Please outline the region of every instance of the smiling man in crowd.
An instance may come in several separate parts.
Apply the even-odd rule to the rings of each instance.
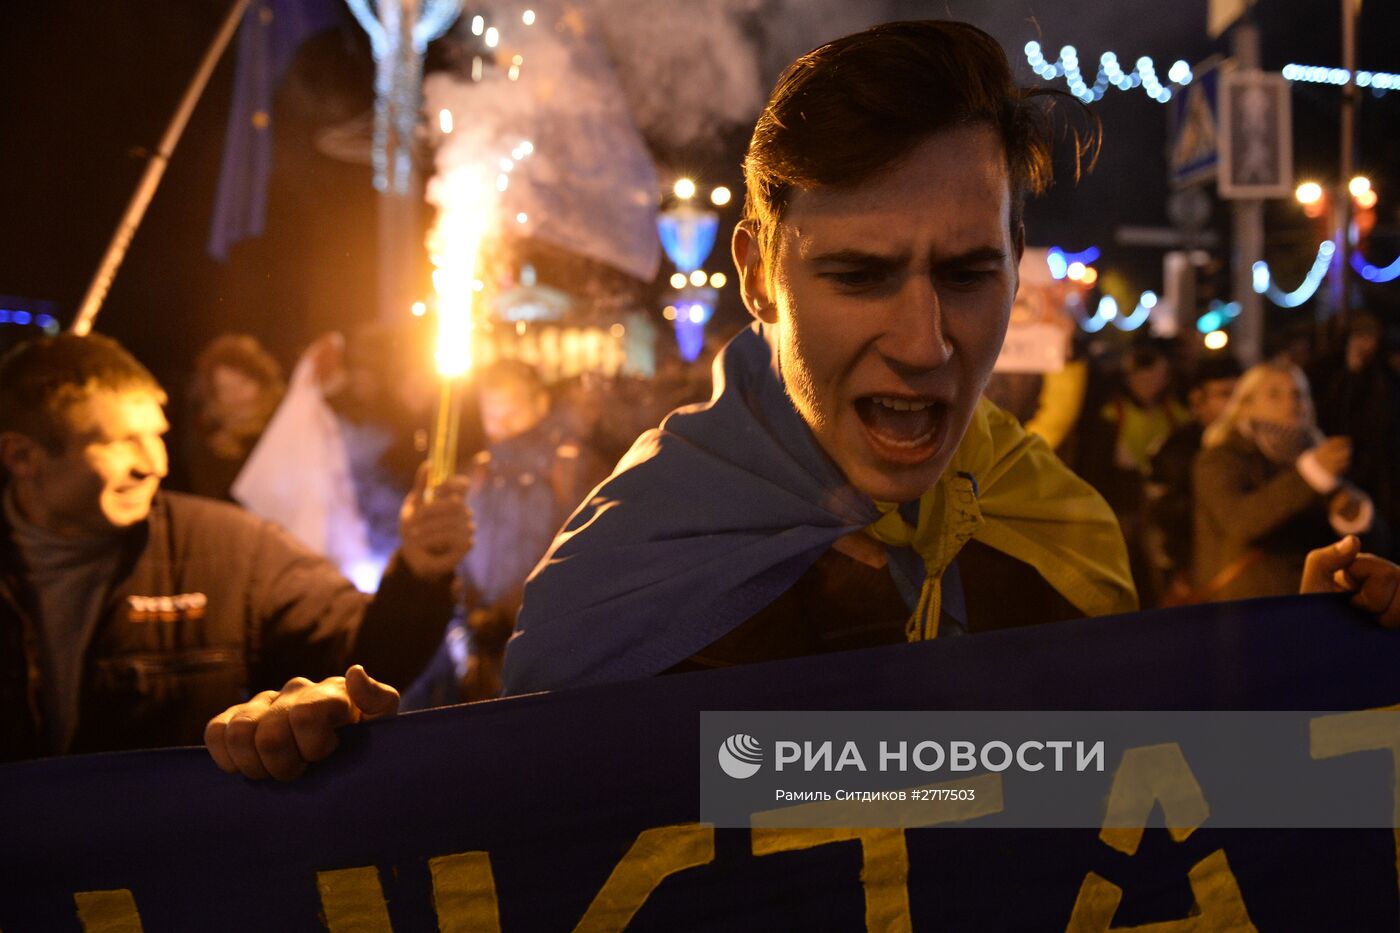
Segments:
[[[59,754],[195,743],[210,716],[262,687],[281,685],[296,673],[334,674],[354,660],[394,668],[401,679],[411,677],[429,657],[452,610],[451,572],[471,544],[471,523],[457,482],[428,504],[419,489],[405,502],[402,525],[404,545],[373,602],[360,594],[328,563],[276,528],[227,503],[158,491],[167,470],[165,393],[146,369],[110,338],[66,335],[24,343],[0,360],[0,498],[0,761]]]
[[[745,161],[747,204],[732,244],[745,302],[756,321],[724,349],[711,402],[676,412],[637,441],[613,474],[573,515],[528,583],[503,674],[507,695],[1136,609],[1122,536],[1104,501],[1011,418],[981,397],[1006,331],[1023,244],[1022,205],[1050,182],[1048,99],[1017,88],[1002,49],[985,32],[958,22],[885,24],[823,46],[789,66],[758,122]],[[205,736],[212,755],[224,770],[289,777],[331,749],[335,724],[394,711],[394,692],[355,670],[347,681],[295,685],[216,716]]]

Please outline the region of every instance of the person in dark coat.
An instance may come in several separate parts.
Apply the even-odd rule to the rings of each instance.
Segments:
[[[1195,368],[1189,382],[1187,398],[1192,420],[1173,431],[1151,459],[1151,471],[1146,486],[1147,512],[1144,546],[1149,561],[1157,576],[1156,590],[1167,604],[1183,601],[1189,588],[1192,569],[1193,520],[1194,508],[1191,486],[1192,467],[1206,428],[1222,415],[1241,374],[1241,366],[1231,354],[1221,354],[1203,359]]]
[[[1372,501],[1345,479],[1352,457],[1351,439],[1339,436],[1323,438],[1316,425],[1308,383],[1301,370],[1291,364],[1272,362],[1254,366],[1240,379],[1222,416],[1207,429],[1193,469],[1194,517],[1194,583],[1200,598],[1213,601],[1294,593],[1308,552],[1340,536],[1369,530],[1374,512]]]
[[[159,491],[167,470],[165,394],[150,372],[108,337],[64,335],[23,343],[0,360],[0,577],[0,760],[196,743],[213,713],[254,693],[266,700],[296,674],[340,672],[348,662],[388,665],[406,674],[422,666],[451,611],[451,571],[471,544],[471,526],[460,477],[428,503],[421,487],[403,504],[404,542],[375,598],[364,597],[328,563],[275,526],[226,503]]]

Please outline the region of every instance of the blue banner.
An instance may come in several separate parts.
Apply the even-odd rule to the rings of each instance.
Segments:
[[[1364,710],[1400,703],[1400,633],[1381,629],[1334,597],[1296,597],[1095,619],[496,701],[413,714],[347,729],[337,754],[291,785],[251,782],[220,773],[201,749],[178,749],[41,761],[0,767],[0,930],[528,930],[1108,930],[1162,923],[1151,930],[1396,930],[1400,925],[1395,830],[1221,830],[1206,822],[1190,830],[978,830],[975,819],[956,828],[852,830],[718,829],[698,823],[701,710],[1133,710]],[[1375,781],[1395,785],[1398,750],[1361,744],[1351,750],[1374,757]]]

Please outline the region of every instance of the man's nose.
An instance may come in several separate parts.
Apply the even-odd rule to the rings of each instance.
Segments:
[[[937,289],[928,277],[913,277],[901,292],[898,302],[881,343],[881,353],[896,366],[917,371],[931,370],[945,365],[953,355],[953,348],[947,338],[944,315]]]
[[[168,474],[168,456],[163,440],[157,436],[138,441],[135,446],[136,451],[132,467],[133,472],[143,477],[153,475],[162,478]]]

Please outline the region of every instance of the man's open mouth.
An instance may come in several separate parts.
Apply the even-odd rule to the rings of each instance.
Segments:
[[[855,410],[877,454],[886,459],[907,464],[922,462],[937,452],[940,446],[947,413],[947,404],[934,400],[897,396],[864,396],[855,401]]]

